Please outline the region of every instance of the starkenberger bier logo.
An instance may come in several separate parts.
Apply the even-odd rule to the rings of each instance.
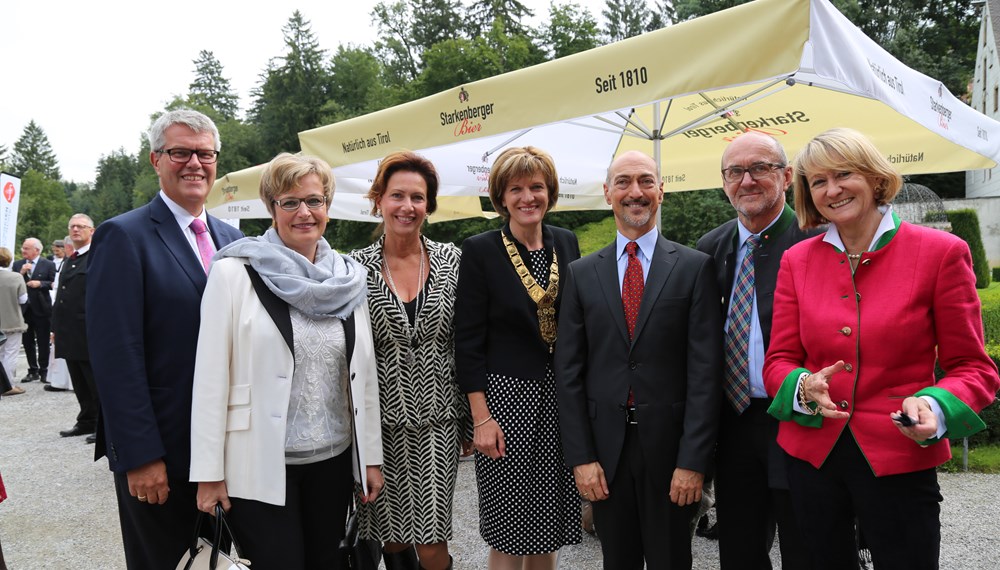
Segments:
[[[494,112],[494,103],[488,103],[477,105],[468,104],[471,99],[469,92],[465,90],[463,85],[460,89],[458,96],[459,103],[465,104],[465,108],[457,108],[449,112],[440,112],[440,126],[447,126],[454,125],[453,133],[456,138],[480,132],[483,124]]]

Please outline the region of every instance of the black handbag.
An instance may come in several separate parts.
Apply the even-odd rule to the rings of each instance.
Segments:
[[[178,564],[175,570],[250,570],[250,561],[242,557],[240,549],[226,520],[226,515],[220,503],[215,506],[214,529],[214,538],[211,543],[200,535],[203,521],[211,515],[203,512],[199,514],[191,546],[184,554]],[[224,540],[231,542],[235,557],[223,551]]]
[[[378,570],[381,558],[381,546],[379,542],[374,540],[361,539],[359,535],[359,525],[358,516],[359,512],[352,501],[346,525],[344,537],[339,546],[340,553],[344,568],[351,570]]]

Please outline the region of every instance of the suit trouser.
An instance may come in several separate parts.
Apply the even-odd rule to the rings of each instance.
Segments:
[[[751,399],[751,405],[739,416],[727,403],[722,415],[716,458],[716,493],[719,536],[720,568],[738,570],[771,569],[770,553],[777,525],[780,538],[781,566],[784,570],[798,570],[812,568],[813,559],[803,541],[793,511],[786,473],[786,454],[776,443],[778,421],[766,413],[771,399]]]
[[[343,537],[348,508],[354,485],[352,465],[352,447],[335,457],[315,463],[300,465],[286,465],[286,489],[285,506],[274,505],[254,500],[231,497],[232,508],[227,519],[244,556],[250,560],[254,570],[286,570],[339,569],[341,564],[337,546]]]
[[[75,360],[65,359],[66,364],[70,377],[75,395],[80,406],[80,411],[76,419],[76,425],[86,429],[96,429],[98,414],[98,395],[92,369],[89,360]]]
[[[167,502],[158,506],[141,501],[129,494],[127,475],[123,473],[114,473],[116,491],[126,564],[128,570],[175,570],[178,562],[186,549],[190,547],[198,515],[196,504],[197,485],[180,478],[168,478],[169,491]],[[209,534],[211,525],[203,525],[203,534]]]
[[[858,528],[871,552],[874,567],[879,570],[929,570],[938,568],[940,545],[940,504],[942,500],[935,469],[931,469],[876,478],[850,431],[847,427],[821,467],[817,469],[807,462],[789,457],[788,471],[793,503],[804,537],[811,551],[818,554],[814,557],[814,568],[836,570],[858,567],[854,522],[856,516]]]
[[[28,374],[38,373],[44,377],[47,373],[50,349],[50,332],[51,322],[50,317],[44,317],[36,315],[30,309],[25,312],[24,319],[29,328],[23,333],[22,342],[28,364]]]
[[[697,503],[680,508],[670,501],[669,494],[673,473],[652,473],[646,469],[636,425],[628,425],[624,443],[614,480],[609,485],[609,498],[592,502],[595,526],[600,537],[605,570],[642,570],[644,560],[648,570],[676,570],[691,569],[692,561],[690,523],[698,507]]]

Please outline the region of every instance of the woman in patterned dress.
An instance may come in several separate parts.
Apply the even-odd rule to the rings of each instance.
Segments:
[[[473,418],[481,534],[490,547],[489,569],[555,569],[560,547],[581,541],[580,501],[571,472],[565,465],[561,447],[551,361],[556,338],[557,313],[560,296],[559,279],[570,262],[580,257],[577,239],[571,231],[542,224],[544,215],[557,203],[558,178],[550,155],[531,146],[504,150],[494,162],[489,179],[489,195],[495,209],[507,223],[503,228],[471,237],[464,242],[456,305],[456,356],[459,384],[468,397]]]
[[[361,536],[382,541],[387,569],[418,569],[436,570],[452,567],[447,542],[452,536],[452,507],[460,443],[468,422],[468,409],[455,381],[453,308],[461,250],[451,244],[434,242],[421,236],[421,225],[436,208],[438,180],[435,168],[428,160],[411,152],[400,152],[384,157],[367,197],[373,202],[372,214],[383,217],[384,233],[373,245],[350,254],[368,269],[368,287],[378,371],[384,453],[383,473],[386,482],[384,491],[374,503],[360,507]],[[471,441],[465,442],[471,454]]]

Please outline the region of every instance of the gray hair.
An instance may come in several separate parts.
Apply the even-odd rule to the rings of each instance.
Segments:
[[[33,237],[29,237],[24,240],[24,243],[35,248],[41,253],[43,250],[43,245],[41,241],[37,238]]]
[[[88,215],[83,213],[75,213],[69,218],[70,223],[73,219],[80,218],[84,219],[93,229],[94,223],[92,218]]]
[[[176,124],[180,124],[186,126],[196,133],[208,133],[212,135],[216,152],[222,149],[218,129],[212,120],[202,113],[188,109],[179,109],[164,113],[153,123],[147,134],[151,152],[161,150],[165,142],[165,131],[170,127]]]

